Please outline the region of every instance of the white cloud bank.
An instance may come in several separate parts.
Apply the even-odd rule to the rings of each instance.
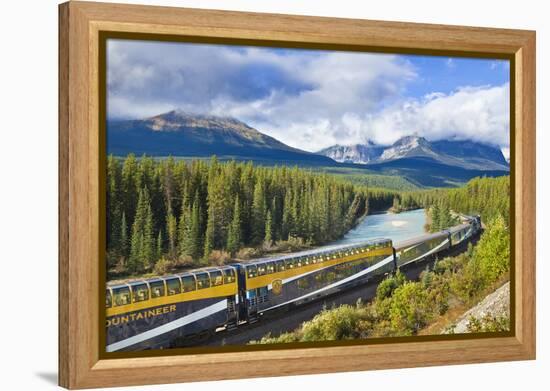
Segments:
[[[419,77],[417,69],[403,57],[385,54],[276,50],[256,48],[129,41],[110,41],[108,45],[108,114],[110,118],[143,118],[178,108],[188,111],[235,117],[291,146],[313,151],[335,144],[355,144],[371,140],[386,145],[405,135],[416,134],[431,140],[444,139],[468,139],[499,145],[505,152],[509,146],[509,85],[491,86],[464,86],[446,94],[435,92],[420,98],[405,98],[407,84]]]

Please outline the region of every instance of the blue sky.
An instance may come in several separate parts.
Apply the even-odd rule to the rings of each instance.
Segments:
[[[459,86],[478,85],[501,85],[509,82],[509,61],[505,60],[492,60],[472,58],[425,56],[403,56],[418,70],[419,78],[411,82],[407,89],[407,94],[413,96],[420,97],[431,92],[436,91],[446,93],[450,93]]]
[[[234,117],[294,147],[314,151],[335,144],[365,143],[370,140],[380,144],[389,144],[406,135],[417,134],[430,140],[445,139],[469,139],[499,145],[506,155],[509,144],[509,63],[503,60],[305,50],[120,40],[109,40],[107,48],[108,118],[113,119],[145,118],[175,109],[191,112]]]

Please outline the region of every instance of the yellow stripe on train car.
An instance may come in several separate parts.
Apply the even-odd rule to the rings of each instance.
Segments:
[[[212,298],[233,296],[237,294],[237,283],[234,282],[208,288],[200,289],[169,296],[164,296],[120,306],[116,306],[106,309],[106,316],[109,317],[126,313],[150,308],[159,306],[163,306],[183,302]]]
[[[354,254],[340,258],[315,263],[282,271],[249,278],[247,273],[246,275],[246,289],[248,290],[267,286],[272,283],[273,280],[281,279],[282,280],[300,275],[306,273],[332,266],[334,266],[356,260],[384,255],[393,255],[393,247],[386,247],[365,252],[361,252],[358,254]]]

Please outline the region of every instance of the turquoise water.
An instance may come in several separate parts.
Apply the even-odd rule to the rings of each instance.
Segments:
[[[424,209],[420,209],[396,214],[387,213],[370,215],[365,218],[357,227],[350,231],[341,239],[330,245],[351,244],[356,243],[371,239],[380,238],[388,238],[396,242],[422,235],[425,233],[424,228],[426,221],[426,217]]]

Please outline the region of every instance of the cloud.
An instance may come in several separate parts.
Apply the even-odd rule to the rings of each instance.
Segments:
[[[257,49],[244,50],[227,46],[133,41],[119,41],[115,40],[108,43],[108,113],[110,118],[131,118],[140,113],[139,117],[145,117],[159,113],[158,108],[168,109],[177,108],[200,112],[212,112],[223,102],[231,103],[231,107],[267,97],[273,93],[294,94],[314,87],[305,81],[295,77],[292,68],[299,67],[300,57],[293,57],[284,62],[279,57],[265,51],[262,57]]]
[[[508,147],[508,85],[461,87],[450,93],[433,92],[422,97],[405,97],[407,84],[422,78],[421,71],[403,56],[380,54],[301,50],[172,43],[114,40],[108,42],[108,118],[144,118],[177,108],[187,111],[235,117],[289,145],[306,150],[313,151],[335,144],[363,143],[369,140],[385,144],[393,142],[401,136],[415,133],[431,139],[450,138],[468,138]]]
[[[380,143],[390,143],[403,136],[413,134],[418,134],[430,140],[449,139],[467,139],[474,140],[503,147],[509,147],[509,83],[499,86],[462,87],[449,94],[431,94],[419,99],[410,99],[385,109],[378,113],[367,115],[364,120],[365,131],[369,133],[374,140]]]

